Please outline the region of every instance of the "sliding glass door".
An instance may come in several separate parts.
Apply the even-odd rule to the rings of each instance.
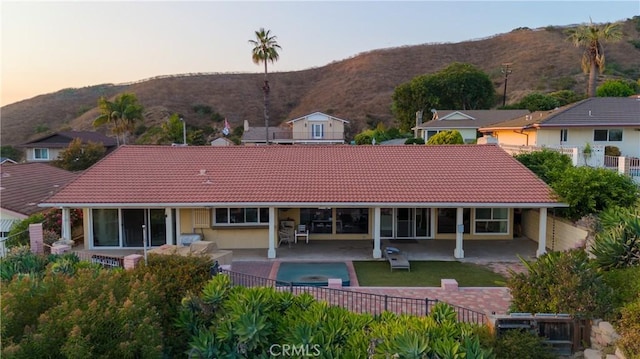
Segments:
[[[151,246],[160,246],[167,243],[167,225],[165,209],[92,209],[93,243],[93,247],[112,247],[143,248],[143,238],[147,238],[147,243]],[[170,228],[175,228],[175,221],[170,224]],[[143,236],[143,225],[145,226],[146,236]]]
[[[428,238],[432,237],[432,222],[431,208],[381,208],[381,218],[380,235],[383,238],[396,238],[400,239],[417,238]]]

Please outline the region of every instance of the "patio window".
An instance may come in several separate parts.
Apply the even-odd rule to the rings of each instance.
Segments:
[[[499,233],[500,234],[508,234],[508,224],[509,210],[506,208],[477,208],[475,211],[475,233],[482,234],[486,233],[491,234]]]
[[[48,160],[49,158],[49,153],[47,148],[35,148],[34,151],[34,159],[39,160]]]
[[[247,226],[264,224],[269,222],[269,213],[268,208],[216,208],[214,212],[214,223],[217,225],[230,225],[228,226],[238,225]]]
[[[604,142],[608,141],[613,142],[618,142],[622,141],[623,133],[621,129],[595,129],[594,132],[594,141]]]
[[[333,233],[333,217],[332,219],[333,210],[330,208],[300,208],[300,224],[306,224],[309,229],[310,233],[329,234]]]
[[[119,224],[118,209],[93,209],[92,212],[93,245],[96,247],[115,247],[119,246]]]
[[[432,137],[440,132],[440,130],[428,130],[427,133],[426,140],[430,139]]]
[[[367,234],[369,226],[369,210],[365,208],[338,208],[336,211],[336,233],[350,233]]]
[[[438,225],[437,232],[441,234],[451,234],[456,233],[457,209],[455,208],[439,208],[437,221]],[[470,208],[463,208],[463,215],[464,233],[470,234]]]

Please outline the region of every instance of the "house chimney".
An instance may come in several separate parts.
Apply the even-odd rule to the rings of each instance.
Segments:
[[[245,132],[249,130],[249,124],[248,120],[245,119],[244,122],[244,130]]]

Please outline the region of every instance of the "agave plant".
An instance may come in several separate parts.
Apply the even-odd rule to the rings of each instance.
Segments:
[[[640,265],[640,217],[629,213],[620,215],[620,222],[615,226],[610,227],[599,233],[596,237],[590,252],[595,258],[595,262],[601,269],[608,270],[618,268],[624,268],[632,266]]]

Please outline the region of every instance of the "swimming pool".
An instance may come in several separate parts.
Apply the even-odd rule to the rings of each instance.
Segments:
[[[284,262],[280,264],[277,275],[277,281],[291,283],[295,286],[328,286],[328,280],[332,278],[341,278],[343,286],[350,286],[350,281],[349,272],[346,263],[342,262]]]

